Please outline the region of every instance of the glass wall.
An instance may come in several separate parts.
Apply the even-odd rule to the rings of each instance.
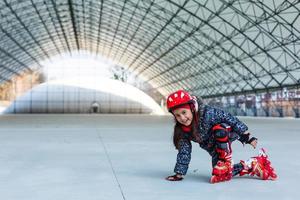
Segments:
[[[268,92],[264,93],[243,95],[232,96],[213,98],[204,100],[209,104],[215,106],[220,107],[231,113],[235,115],[244,116],[254,116],[277,117],[291,117],[300,118],[300,89],[284,89],[279,91]]]

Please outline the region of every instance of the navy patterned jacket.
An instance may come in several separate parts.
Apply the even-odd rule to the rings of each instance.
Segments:
[[[200,135],[201,142],[199,142],[200,147],[207,151],[212,157],[214,150],[213,143],[210,131],[213,126],[217,124],[224,123],[232,127],[232,131],[229,136],[231,141],[241,138],[240,137],[243,133],[248,130],[248,127],[243,123],[236,117],[220,109],[206,105],[203,105],[201,101],[198,101],[199,108],[198,111],[198,115],[199,123],[197,128]],[[188,168],[191,158],[192,147],[191,140],[197,142],[195,138],[190,138],[190,134],[183,132],[184,136],[179,142],[179,147],[177,157],[177,161],[173,172],[185,175],[187,172]]]

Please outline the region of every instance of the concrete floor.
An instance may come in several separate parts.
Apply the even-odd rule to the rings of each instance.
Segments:
[[[171,139],[173,122],[171,116],[121,115],[0,115],[0,189],[1,199],[10,200],[31,200],[35,199],[40,200],[97,200],[146,200],[161,199],[165,200],[200,199],[252,199],[277,199],[286,200],[298,199],[299,193],[296,188],[300,179],[300,161],[299,157],[300,133],[300,119],[240,118],[249,126],[252,133],[259,138],[259,146],[267,149],[279,177],[278,181],[263,181],[255,178],[245,177],[236,177],[232,181],[218,184],[210,184],[211,164],[210,157],[194,143],[192,159],[188,173],[184,180],[180,182],[169,182],[164,180],[165,176],[172,175],[177,153],[172,145]],[[244,147],[236,141],[233,145],[234,155],[234,160],[246,159],[257,154],[258,150],[254,150],[249,146]]]

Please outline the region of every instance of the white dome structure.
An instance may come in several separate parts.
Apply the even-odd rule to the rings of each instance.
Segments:
[[[15,100],[4,112],[7,113],[90,113],[94,112],[99,113],[139,113],[160,114],[164,114],[164,113],[160,106],[149,96],[140,90],[130,85],[123,82],[101,77],[102,78],[97,80],[91,79],[72,79],[51,81],[37,86],[20,97]]]

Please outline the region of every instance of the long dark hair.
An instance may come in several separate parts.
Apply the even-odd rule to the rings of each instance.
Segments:
[[[181,127],[182,126],[176,119],[174,115],[175,124],[176,123],[174,127],[173,138],[173,143],[176,149],[180,149],[179,142],[183,137],[183,131]],[[200,142],[201,141],[198,133],[197,132],[197,126],[198,122],[197,111],[195,111],[191,106],[192,115],[193,113],[192,127],[191,134],[189,138],[190,141],[193,137],[197,142]]]

